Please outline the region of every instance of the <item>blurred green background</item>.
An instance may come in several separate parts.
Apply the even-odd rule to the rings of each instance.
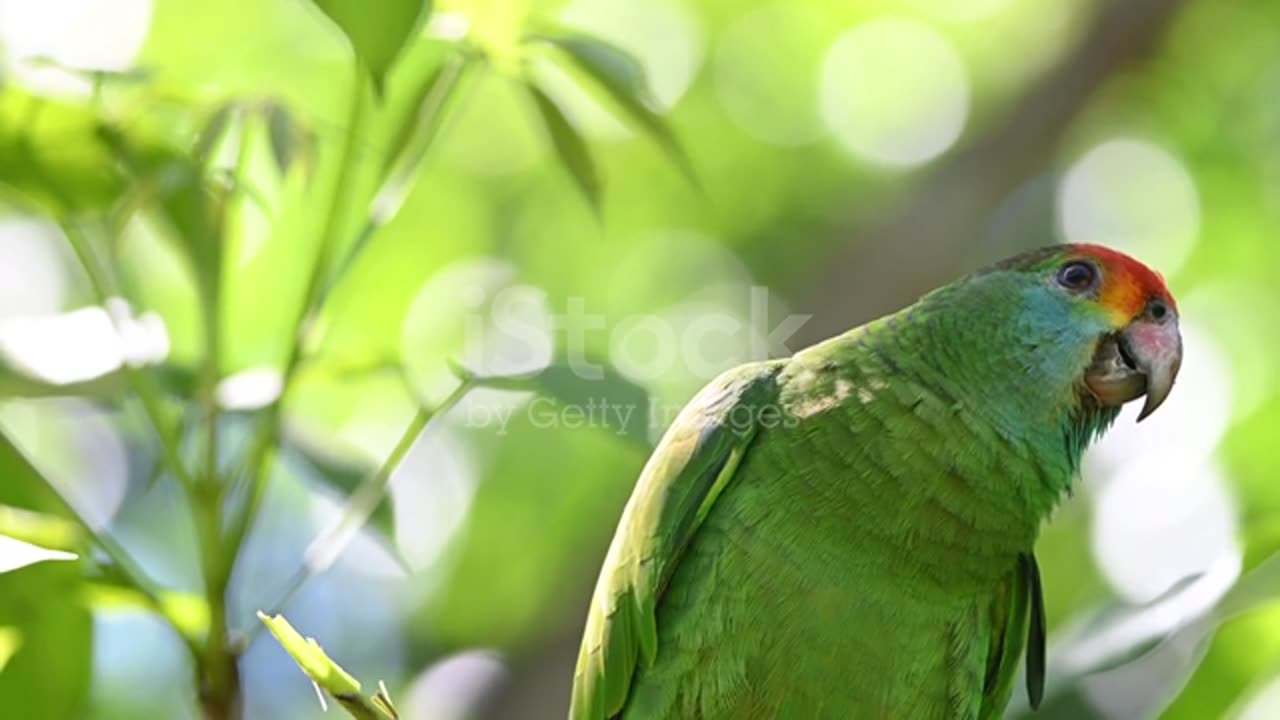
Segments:
[[[1051,626],[1049,718],[1280,718],[1280,562],[1280,312],[1280,5],[1262,0],[863,0],[573,0],[439,0],[429,14],[397,16],[404,2],[318,3],[357,9],[336,23],[306,0],[0,0],[0,429],[96,531],[116,538],[201,637],[210,622],[199,532],[128,382],[151,386],[182,461],[218,472],[231,518],[256,486],[234,482],[262,426],[279,445],[259,508],[224,595],[230,642],[248,641],[239,661],[244,718],[320,718],[313,688],[269,635],[256,633],[255,609],[278,609],[367,685],[383,678],[405,718],[563,718],[588,595],[623,502],[665,420],[717,371],[785,346],[793,350],[908,303],[927,289],[1021,249],[1063,240],[1109,243],[1163,271],[1180,303],[1187,346],[1183,376],[1167,407],[1137,430],[1131,410],[1089,457],[1083,479],[1040,543]],[[43,562],[0,575],[0,713],[23,718],[200,718],[195,667],[182,636],[125,589],[102,551],[86,549],[78,562]],[[350,542],[311,546],[340,517],[359,478],[386,459],[420,404],[438,406],[454,384],[450,361],[488,375],[522,375],[576,353],[608,365],[603,378],[581,384],[567,374],[474,390],[426,427],[391,480],[389,499]],[[615,44],[642,64],[652,93],[633,107],[555,44],[526,38],[570,29]],[[43,522],[25,538],[38,545],[71,516],[42,490],[20,455],[0,451],[0,531]],[[627,418],[565,414],[592,399],[636,411]],[[200,465],[202,413],[213,407],[220,444]],[[316,571],[283,608],[274,605],[306,556]],[[342,26],[354,37],[377,81],[362,80]],[[321,310],[301,314],[313,277],[327,290]],[[98,293],[84,258],[106,278]],[[537,105],[530,84],[561,113]],[[292,357],[300,319],[306,344]]]

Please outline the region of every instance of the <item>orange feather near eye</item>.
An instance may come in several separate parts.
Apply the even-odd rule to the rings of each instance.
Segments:
[[[1116,326],[1124,325],[1142,312],[1150,300],[1157,298],[1163,301],[1176,312],[1176,304],[1163,279],[1160,275],[1141,263],[1121,253],[1106,247],[1095,245],[1079,245],[1080,257],[1092,259],[1099,265],[1103,276],[1102,285],[1098,300],[1099,304],[1105,308]]]

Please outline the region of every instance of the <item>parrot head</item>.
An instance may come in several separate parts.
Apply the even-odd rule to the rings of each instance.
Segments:
[[[1049,298],[1060,313],[1053,313],[1077,331],[1070,336],[1082,346],[1083,371],[1078,388],[1082,399],[1099,408],[1114,408],[1145,395],[1145,401],[1138,420],[1146,418],[1168,398],[1181,365],[1182,347],[1176,302],[1159,274],[1125,254],[1098,245],[1076,244],[1047,247],[1023,254],[1001,264],[1004,268],[1034,274],[1039,299]]]

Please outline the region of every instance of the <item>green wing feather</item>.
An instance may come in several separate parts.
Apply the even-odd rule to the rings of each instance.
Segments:
[[[1045,679],[1045,620],[1043,595],[1038,565],[1033,554],[1025,553],[1019,556],[1015,567],[1011,570],[993,607],[992,639],[980,713],[981,720],[997,720],[1003,716],[1011,695],[1024,648],[1026,652],[1026,687],[1031,707],[1036,710],[1043,696]]]
[[[641,474],[606,559],[592,601],[575,674],[570,717],[574,720],[608,720],[623,711],[637,668],[651,665],[657,653],[656,606],[682,555],[716,498],[725,488],[758,430],[759,409],[775,401],[777,363],[756,363],[731,370],[713,381],[684,409],[659,444]]]

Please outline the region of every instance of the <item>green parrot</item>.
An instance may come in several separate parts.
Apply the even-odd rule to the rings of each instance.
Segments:
[[[669,428],[641,473],[603,565],[588,616],[573,685],[571,720],[794,718],[986,719],[1002,717],[1025,654],[1027,690],[1033,707],[1042,699],[1045,674],[1044,604],[1033,548],[1042,522],[1070,489],[1086,445],[1111,425],[1124,402],[1147,396],[1139,420],[1154,411],[1169,394],[1182,360],[1176,304],[1159,275],[1125,254],[1095,245],[1059,245],[1026,252],[939,288],[909,307],[783,359],[747,364],[722,374],[697,395]]]

